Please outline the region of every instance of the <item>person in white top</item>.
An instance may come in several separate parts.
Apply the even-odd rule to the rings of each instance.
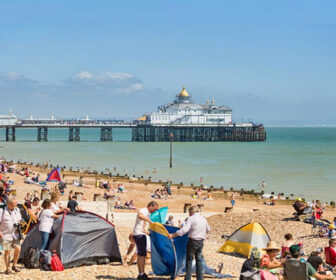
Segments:
[[[1,222],[0,231],[0,238],[2,242],[2,247],[4,251],[4,258],[6,266],[6,274],[11,274],[10,265],[10,251],[12,247],[14,249],[14,253],[13,264],[12,269],[16,272],[21,271],[16,267],[20,253],[21,248],[20,245],[20,241],[21,237],[19,233],[19,228],[22,217],[20,211],[17,207],[17,202],[15,198],[9,198],[7,201],[7,205],[4,209],[0,209],[0,224]]]
[[[137,262],[139,274],[138,276],[138,280],[147,280],[149,279],[145,272],[145,260],[147,252],[147,231],[148,227],[147,225],[152,223],[150,219],[150,214],[154,212],[158,209],[158,204],[154,201],[150,201],[146,208],[141,208],[138,212],[136,219],[135,225],[133,231],[133,238],[137,248]]]
[[[204,245],[204,241],[207,235],[210,231],[210,227],[206,219],[198,213],[199,211],[196,206],[189,207],[189,217],[181,229],[177,231],[173,234],[169,234],[169,238],[171,239],[175,237],[184,235],[188,233],[188,241],[186,257],[186,273],[185,280],[190,280],[192,273],[192,262],[195,255],[196,262],[196,274],[197,280],[202,280],[203,278],[202,250]]]
[[[51,200],[50,198],[51,204],[51,210],[57,215],[63,213],[66,208],[61,205],[59,201],[60,199],[60,193],[58,192],[52,192],[51,195]]]
[[[42,204],[43,209],[40,214],[39,219],[40,224],[39,225],[39,229],[42,241],[41,250],[46,250],[48,247],[48,243],[50,234],[52,230],[53,222],[54,224],[54,219],[58,218],[58,217],[53,211],[51,208],[52,205],[50,200],[49,199],[45,199]]]

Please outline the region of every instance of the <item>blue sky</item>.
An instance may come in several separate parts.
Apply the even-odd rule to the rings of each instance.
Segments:
[[[251,120],[272,124],[336,124],[334,106],[336,99],[335,71],[336,67],[336,27],[334,17],[336,10],[336,1],[123,1],[5,1],[0,2],[0,98],[0,113],[5,113],[11,105],[18,116],[25,117],[29,115],[42,116],[82,116],[86,114],[95,117],[136,117],[147,111],[156,110],[157,106],[170,101],[184,84],[196,101],[201,102],[214,97],[218,103],[232,106],[235,120]]]

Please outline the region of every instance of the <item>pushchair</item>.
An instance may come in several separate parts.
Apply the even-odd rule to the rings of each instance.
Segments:
[[[65,182],[61,182],[58,184],[58,188],[61,194],[64,195],[65,190],[67,186]]]
[[[25,204],[18,204],[18,207],[20,211],[22,218],[21,225],[21,229],[23,234],[27,234],[37,223],[37,220],[35,216],[30,211]]]

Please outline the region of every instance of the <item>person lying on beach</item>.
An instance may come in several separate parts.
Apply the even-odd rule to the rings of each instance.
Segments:
[[[164,188],[160,190],[160,194],[162,199],[168,199],[168,194],[166,190],[166,188]]]
[[[118,184],[118,193],[124,193],[125,191],[124,185],[122,184]]]
[[[161,199],[162,198],[161,195],[160,189],[156,189],[152,194],[151,197],[155,199]]]
[[[40,174],[38,174],[34,177],[32,177],[32,181],[36,182],[34,183],[39,183]]]
[[[115,203],[115,204],[114,208],[119,209],[123,208],[122,207],[121,199],[122,198],[118,197]]]
[[[129,200],[131,201],[126,201],[124,205],[125,208],[128,209],[135,209],[135,204],[133,200]]]
[[[204,197],[204,200],[213,200],[212,195],[212,191],[210,190],[208,190],[207,195],[208,196]]]

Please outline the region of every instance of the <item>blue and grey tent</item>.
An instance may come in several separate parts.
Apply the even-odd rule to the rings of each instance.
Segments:
[[[188,239],[188,235],[187,234],[181,237],[176,237],[172,239],[173,240],[169,239],[169,233],[174,233],[180,228],[172,226],[166,225],[158,223],[153,223],[150,225],[151,235],[150,233],[151,245],[151,260],[153,272],[155,275],[162,276],[171,276],[172,279],[174,279],[179,275],[185,273],[186,259],[186,255]],[[218,273],[213,269],[209,268],[206,264],[203,258],[203,268],[204,274],[211,275],[217,278],[232,278],[232,275],[223,275]],[[193,263],[193,273],[195,273],[195,266]]]

